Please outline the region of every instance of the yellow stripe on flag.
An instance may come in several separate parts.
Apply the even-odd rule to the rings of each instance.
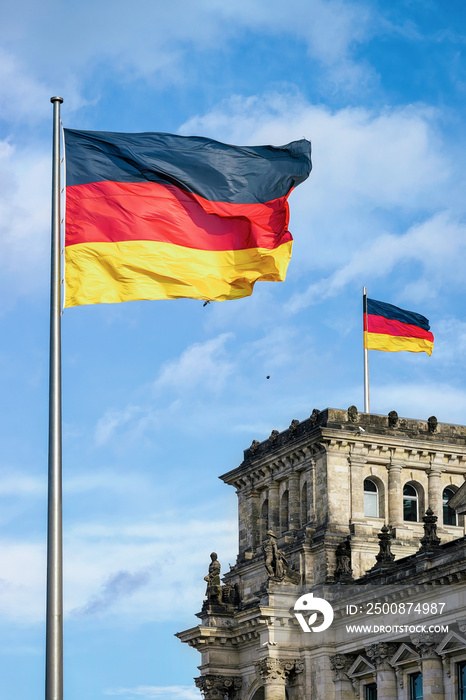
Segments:
[[[132,300],[145,300],[183,298],[194,298],[206,300],[223,300],[240,298],[251,295],[255,281],[281,281],[285,279],[287,267],[291,256],[292,240],[274,249],[255,248],[233,251],[209,251],[186,248],[163,242],[149,241],[126,241],[117,243],[99,242],[77,244],[65,248],[65,307],[87,304],[122,302]]]
[[[377,350],[393,352],[403,351],[418,352],[426,352],[430,357],[433,349],[433,343],[425,339],[399,336],[394,336],[378,333],[365,333],[365,343],[364,347],[371,350]]]

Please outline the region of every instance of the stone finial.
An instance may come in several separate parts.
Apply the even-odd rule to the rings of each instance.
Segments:
[[[338,545],[335,552],[336,558],[336,566],[334,574],[334,578],[335,582],[340,583],[353,580],[351,564],[351,545],[348,537],[346,540]]]
[[[437,535],[437,524],[438,517],[434,515],[432,509],[429,507],[422,519],[424,524],[424,537],[420,540],[421,546],[419,552],[427,552],[436,550],[440,545],[441,540]]]
[[[311,414],[310,418],[310,422],[312,426],[315,426],[317,424],[320,414],[320,410],[314,408]]]
[[[355,405],[351,405],[347,410],[349,423],[350,422],[357,422],[358,418],[358,410],[356,406]]]
[[[388,413],[388,419],[389,427],[392,428],[396,427],[398,423],[398,413],[394,410],[393,410]]]
[[[295,419],[293,419],[289,427],[290,432],[293,433],[295,432],[300,422],[299,420]]]
[[[379,539],[379,552],[376,556],[377,564],[370,570],[372,571],[380,569],[384,569],[390,567],[393,563],[395,556],[391,551],[391,547],[392,533],[391,528],[386,525],[381,528],[381,532],[377,535]]]
[[[436,416],[430,416],[427,421],[428,425],[428,429],[429,433],[433,433],[436,432],[438,424],[438,420],[437,420]]]
[[[269,437],[269,441],[271,444],[275,444],[279,435],[279,431],[275,429],[273,429]]]

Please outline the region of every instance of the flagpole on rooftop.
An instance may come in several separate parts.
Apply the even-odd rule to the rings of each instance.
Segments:
[[[369,372],[367,340],[367,291],[365,285],[363,288],[363,336],[364,358],[364,413],[370,413],[369,377]]]
[[[50,335],[49,380],[49,446],[48,471],[47,567],[46,653],[45,700],[63,700],[63,565],[62,542],[62,462],[61,389],[61,312],[60,217],[60,105],[64,99],[56,96],[50,99],[53,106],[52,204],[51,239]]]

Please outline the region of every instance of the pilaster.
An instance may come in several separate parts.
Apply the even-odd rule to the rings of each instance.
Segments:
[[[395,670],[390,664],[390,659],[396,651],[397,646],[394,644],[383,642],[370,645],[366,650],[367,654],[376,668],[377,688],[377,696],[378,700],[394,700],[397,696],[397,682]]]
[[[410,639],[416,647],[421,657],[422,666],[423,688],[423,695],[430,700],[444,700],[443,666],[441,657],[436,653],[435,648],[438,644],[439,640],[432,635],[426,633]]]

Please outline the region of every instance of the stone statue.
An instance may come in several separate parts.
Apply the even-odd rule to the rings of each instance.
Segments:
[[[270,529],[267,533],[268,539],[265,540],[263,544],[263,550],[265,558],[265,566],[270,577],[279,579],[283,578],[283,564],[284,556],[279,551],[276,536]]]
[[[263,549],[265,560],[265,566],[270,579],[279,581],[287,580],[293,583],[301,583],[301,575],[289,566],[284,553],[279,550],[277,543],[277,539],[273,531],[270,530],[266,532],[268,537],[263,544]]]
[[[209,573],[203,579],[207,582],[206,594],[207,600],[216,603],[221,603],[222,597],[220,574],[221,566],[218,560],[216,552],[212,552],[210,556],[211,558],[211,562],[209,566]]]
[[[358,410],[356,406],[355,405],[351,405],[347,410],[349,423],[350,422],[357,422],[358,418]]]
[[[334,574],[334,578],[336,582],[352,580],[351,555],[351,547],[349,539],[347,539],[336,547],[336,566]]]

